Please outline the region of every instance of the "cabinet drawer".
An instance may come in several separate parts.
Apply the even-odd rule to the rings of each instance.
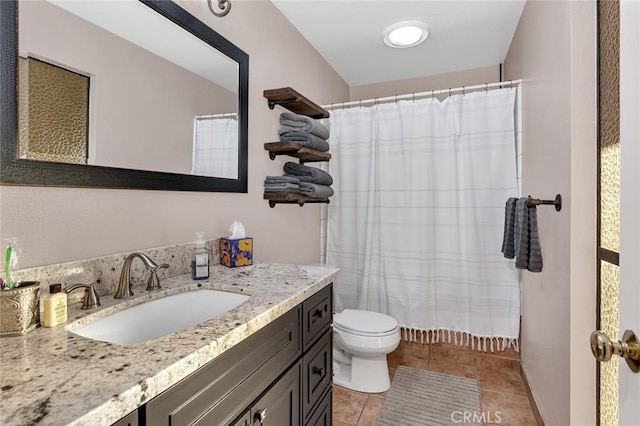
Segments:
[[[333,312],[332,305],[332,283],[303,302],[303,308],[302,312],[303,318],[303,350],[306,351],[317,338],[321,335],[324,330],[332,321],[332,316]]]
[[[182,381],[149,402],[146,406],[147,425],[159,426],[163,425],[172,426],[191,425],[203,415],[212,416],[215,420],[212,424],[228,423],[240,415],[243,409],[265,389],[301,354],[299,324],[300,308],[296,307],[263,329],[233,347]]]
[[[313,414],[306,424],[306,426],[332,426],[332,388],[330,387],[322,399],[322,400]]]
[[[303,357],[302,384],[302,395],[303,401],[302,405],[304,420],[306,421],[310,416],[316,404],[320,401],[326,390],[331,385],[332,375],[332,338],[331,329],[328,329],[320,339]]]

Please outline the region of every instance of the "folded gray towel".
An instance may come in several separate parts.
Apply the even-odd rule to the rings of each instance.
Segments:
[[[300,182],[306,182],[324,185],[333,185],[333,179],[330,174],[320,169],[299,164],[292,162],[286,162],[283,168],[286,176],[294,176],[299,179]]]
[[[284,176],[268,176],[266,177],[264,182],[265,184],[274,183],[292,183],[299,184],[300,182],[299,178],[295,176],[282,175]]]
[[[514,237],[515,267],[521,269],[526,269],[528,264],[529,246],[529,241],[528,206],[527,204],[528,198],[521,198],[516,201],[515,214]]]
[[[264,185],[265,190],[268,189],[293,189],[297,190],[299,189],[299,185],[298,184],[290,183],[270,183]]]
[[[514,244],[515,220],[515,210],[517,198],[512,197],[507,200],[505,206],[505,213],[504,228],[502,248],[502,252],[505,258],[513,259],[515,257]]]
[[[543,265],[537,222],[537,211],[536,206],[528,206],[528,197],[521,198],[516,201],[515,214],[514,237],[515,263],[516,268],[522,269],[526,269],[532,272],[541,272]]]
[[[286,141],[295,142],[305,147],[317,150],[323,152],[329,151],[329,145],[327,141],[315,135],[302,131],[293,130],[283,127],[278,130],[279,137],[281,141]]]
[[[325,199],[331,197],[334,193],[333,189],[329,186],[325,185],[321,185],[305,182],[301,182],[299,190],[301,194],[314,198],[318,198]]]
[[[265,187],[264,192],[267,193],[283,193],[300,194],[300,192],[298,189],[286,188],[269,188]]]
[[[318,121],[310,117],[290,112],[285,112],[280,115],[280,124],[293,130],[304,131],[326,140],[330,137],[329,129]]]

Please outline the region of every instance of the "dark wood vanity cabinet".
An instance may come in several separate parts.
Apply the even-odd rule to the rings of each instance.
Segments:
[[[331,425],[332,335],[331,331],[332,311],[332,285],[329,285],[248,338],[231,348],[203,367],[138,409],[138,424],[150,426],[214,425],[231,426],[272,426]],[[115,425],[127,425],[124,418]]]

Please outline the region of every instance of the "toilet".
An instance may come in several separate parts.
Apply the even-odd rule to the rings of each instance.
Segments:
[[[397,321],[388,315],[370,311],[346,309],[342,312],[333,316],[333,334],[334,338],[333,361],[334,373],[333,382],[338,385],[356,391],[368,393],[378,393],[386,391],[390,388],[390,383],[387,360],[386,356],[398,347],[400,340],[400,332]]]

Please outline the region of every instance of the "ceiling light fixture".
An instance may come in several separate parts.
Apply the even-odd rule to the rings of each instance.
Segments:
[[[231,4],[230,0],[217,0],[218,5],[217,5],[220,10],[220,12],[219,12],[215,10],[211,0],[207,0],[208,6],[210,10],[214,15],[218,17],[222,17],[226,16],[229,12],[231,8]]]
[[[425,23],[418,21],[401,21],[386,27],[383,33],[383,40],[386,45],[395,48],[406,48],[415,46],[423,42],[429,36],[429,31]]]

